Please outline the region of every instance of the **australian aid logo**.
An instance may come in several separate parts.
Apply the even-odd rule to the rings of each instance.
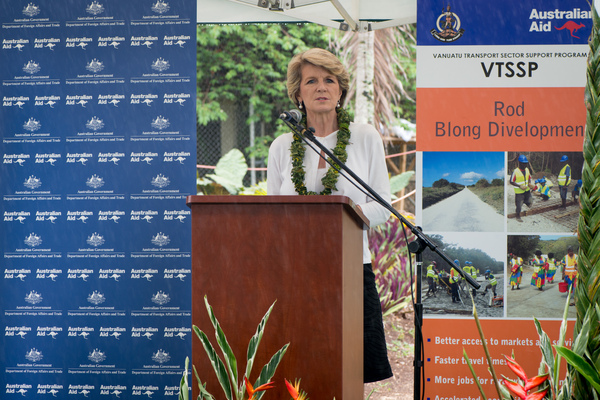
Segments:
[[[579,20],[588,20],[591,26],[591,11],[583,10],[579,8],[575,8],[568,10],[561,10],[557,9],[551,10],[540,10],[533,8],[530,13],[529,20],[531,21],[530,25],[529,32],[543,32],[562,31],[574,38],[581,39],[581,32],[577,32],[583,29],[586,25]],[[584,38],[588,35],[583,35]]]
[[[433,37],[442,42],[452,42],[457,40],[463,35],[464,31],[461,27],[461,22],[459,16],[451,10],[451,6],[449,3],[446,7],[436,19],[436,28],[430,30]]]

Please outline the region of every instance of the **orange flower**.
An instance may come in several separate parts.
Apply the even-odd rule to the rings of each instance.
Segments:
[[[255,393],[260,391],[264,391],[273,388],[274,386],[273,382],[268,382],[264,384],[259,386],[255,389],[250,383],[246,377],[244,375],[244,380],[246,387],[247,393],[248,391],[249,400],[251,400],[255,399],[254,396]]]
[[[299,389],[300,381],[296,380],[294,385],[292,385],[286,378],[285,380],[286,386],[293,400],[307,400],[307,394],[304,392]]]
[[[537,390],[549,377],[548,373],[537,376],[529,379],[522,367],[512,358],[505,356],[509,367],[524,383],[524,385],[506,378],[506,377],[500,381],[510,392],[522,400],[542,400],[548,391],[548,388],[540,390]]]

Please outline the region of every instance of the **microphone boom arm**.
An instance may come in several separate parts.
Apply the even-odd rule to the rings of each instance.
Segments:
[[[422,232],[420,228],[413,225],[393,207],[343,163],[328,149],[315,138],[313,128],[306,128],[299,122],[295,118],[295,116],[288,112],[284,112],[280,117],[290,128],[297,135],[308,144],[308,139],[318,147],[325,154],[333,161],[326,160],[331,166],[339,171],[341,169],[349,175],[368,192],[371,197],[395,216],[417,237],[419,247],[413,246],[414,251],[409,247],[412,252],[422,252],[426,247],[437,254],[453,268],[475,289],[479,289],[481,286],[470,274],[466,274],[461,267],[457,265],[444,253]]]

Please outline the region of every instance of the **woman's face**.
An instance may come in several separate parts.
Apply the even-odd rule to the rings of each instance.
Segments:
[[[299,101],[303,102],[305,108],[308,113],[327,113],[335,111],[336,106],[341,97],[341,90],[337,78],[325,69],[311,64],[304,64],[301,68],[301,77],[299,92],[297,97]]]

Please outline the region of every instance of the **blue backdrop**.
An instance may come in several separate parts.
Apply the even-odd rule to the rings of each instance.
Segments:
[[[0,124],[2,161],[0,180],[2,224],[1,231],[1,315],[4,332],[0,344],[0,399],[89,398],[101,399],[176,398],[185,357],[191,353],[191,213],[185,202],[186,195],[195,194],[196,141],[195,136],[195,0],[104,0],[83,2],[14,0],[0,3],[2,49],[0,67],[2,110]]]

